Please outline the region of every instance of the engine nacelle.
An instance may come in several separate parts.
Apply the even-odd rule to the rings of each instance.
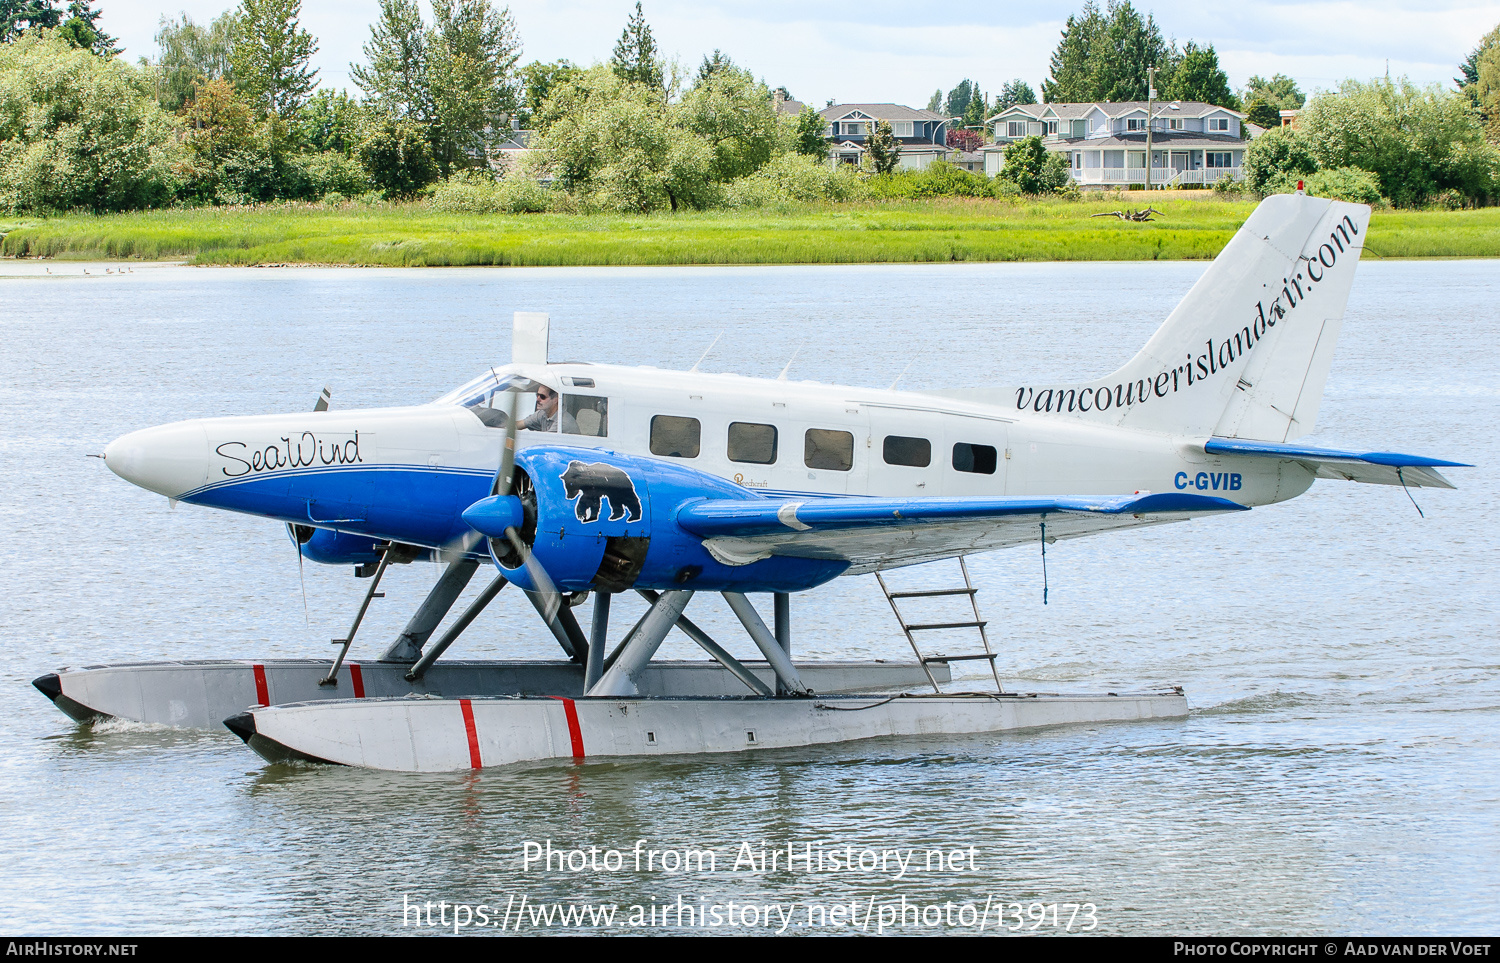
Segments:
[[[792,592],[811,588],[837,577],[849,566],[846,561],[775,556],[735,567],[718,562],[703,546],[702,539],[677,525],[676,515],[683,505],[703,498],[763,500],[760,494],[721,478],[679,464],[596,449],[530,446],[516,455],[516,491],[522,507],[477,503],[464,516],[489,537],[492,558],[507,578],[528,591],[536,588],[502,531],[507,519],[523,521],[517,531],[559,590],[570,592],[594,589],[615,592],[631,589],[684,589],[744,592]]]

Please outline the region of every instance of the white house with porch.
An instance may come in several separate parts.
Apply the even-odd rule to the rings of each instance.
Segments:
[[[1030,135],[1040,137],[1046,150],[1067,155],[1074,182],[1081,187],[1123,187],[1146,184],[1148,106],[1146,102],[1104,103],[1018,104],[987,119],[994,132],[994,143],[983,148],[986,173],[994,177],[1003,169],[1005,147]],[[1243,160],[1246,143],[1241,134],[1246,115],[1230,109],[1199,102],[1162,102],[1151,104],[1151,186],[1210,185],[1224,178],[1243,180]]]

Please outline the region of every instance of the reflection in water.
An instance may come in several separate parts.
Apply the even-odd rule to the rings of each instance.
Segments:
[[[314,765],[265,766],[228,733],[189,733],[118,723],[76,728],[27,684],[61,664],[171,658],[324,655],[364,588],[343,569],[307,568],[307,607],[280,525],[165,504],[83,458],[126,431],[185,417],[305,409],[328,382],[339,406],[402,404],[434,397],[508,355],[509,312],[535,308],[553,313],[553,357],[689,368],[720,329],[719,369],[773,378],[800,343],[791,376],[885,386],[921,351],[903,386],[1077,380],[1131,356],[1202,270],[1193,263],[602,271],[256,271],[153,268],[109,280],[0,278],[7,351],[0,356],[0,504],[13,554],[0,572],[0,620],[22,644],[0,699],[0,810],[7,824],[0,875],[15,932],[396,933],[413,902],[586,901],[660,907],[681,899],[829,906],[869,900],[1095,904],[1102,932],[1447,932],[1492,929],[1500,920],[1496,722],[1495,484],[1486,469],[1452,472],[1460,491],[1422,493],[1423,521],[1398,490],[1319,483],[1306,497],[1237,516],[1055,545],[1048,551],[1049,605],[1042,607],[1040,559],[1025,550],[971,561],[1008,687],[1089,689],[1183,683],[1196,711],[1189,720],[659,760],[560,762],[460,774],[402,775]],[[1362,264],[1314,442],[1496,463],[1497,306],[1490,263],[1383,262]],[[793,609],[796,649],[805,658],[908,657],[873,579],[854,577],[823,588]],[[740,863],[791,847],[796,851],[976,851],[976,864],[906,873]],[[466,657],[552,657],[555,647],[524,607],[501,600],[460,644]],[[417,563],[391,572],[361,634],[372,650],[397,632],[438,571]],[[617,850],[633,861],[612,872],[525,865],[526,842],[559,850]],[[713,853],[713,869],[684,872],[633,866],[639,851]],[[699,597],[691,614],[712,636],[735,638],[733,617],[718,599]],[[672,640],[663,657],[698,658],[690,642]],[[622,623],[642,609],[621,598]]]

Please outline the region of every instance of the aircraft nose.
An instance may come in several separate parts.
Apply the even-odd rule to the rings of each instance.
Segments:
[[[206,433],[200,421],[187,421],[133,432],[111,442],[104,451],[104,462],[118,476],[144,489],[174,498],[204,485],[208,469],[208,450]]]

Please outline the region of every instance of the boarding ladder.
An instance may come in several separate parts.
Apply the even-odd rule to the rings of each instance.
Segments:
[[[996,666],[997,653],[992,650],[986,631],[987,621],[980,617],[976,597],[978,590],[973,587],[964,559],[960,555],[957,559],[964,587],[907,591],[893,591],[879,571],[875,574],[901,628],[935,690],[941,693],[941,688],[929,668],[931,664],[984,660],[988,662],[998,691],[1003,693]],[[898,600],[908,600],[907,605],[911,607],[911,600],[945,598],[966,595],[973,613],[973,620],[934,622],[909,622],[898,604]],[[917,642],[916,632],[976,628],[984,651],[976,654],[945,654],[925,656]]]

